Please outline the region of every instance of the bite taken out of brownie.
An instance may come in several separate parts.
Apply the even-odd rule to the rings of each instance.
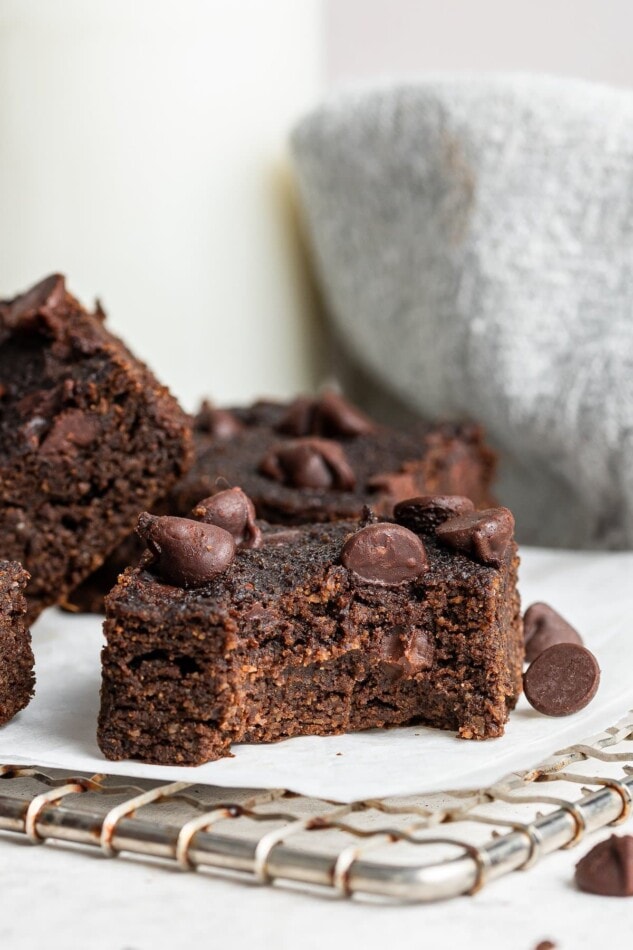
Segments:
[[[511,513],[502,507],[476,513],[467,498],[423,497],[397,505],[394,518],[379,520],[367,511],[361,519],[277,529],[255,521],[253,503],[236,487],[197,504],[192,518],[142,515],[138,529],[149,548],[139,568],[127,570],[107,598],[98,740],[105,757],[168,764],[199,764],[229,754],[232,742],[269,742],[299,735],[326,735],[369,728],[418,723],[456,731],[464,739],[499,737],[521,690],[523,636],[516,582],[518,561]]]
[[[4,725],[29,703],[35,686],[34,665],[30,632],[25,620],[26,608],[24,592],[29,576],[18,562],[0,561],[0,726]]]
[[[71,590],[90,574],[132,529],[140,509],[151,505],[183,475],[193,459],[191,424],[173,397],[105,326],[102,310],[90,314],[67,292],[63,276],[53,275],[15,299],[0,303],[0,540],[4,556],[21,562],[32,576],[27,592],[30,619],[34,619],[46,605],[63,602]]]
[[[390,513],[395,503],[412,495],[428,493],[458,494],[470,497],[477,507],[491,505],[491,485],[495,464],[495,455],[485,444],[481,428],[472,424],[418,425],[402,431],[377,424],[338,394],[326,391],[317,397],[304,396],[287,403],[261,401],[244,408],[218,409],[205,402],[194,420],[195,460],[190,470],[156,509],[156,513],[185,516],[198,500],[219,490],[219,485],[240,485],[251,496],[259,517],[278,524],[297,524],[358,518],[367,504],[380,514]],[[102,612],[103,598],[124,568],[138,560],[142,549],[133,536],[92,576],[71,595],[70,602],[78,610]]]

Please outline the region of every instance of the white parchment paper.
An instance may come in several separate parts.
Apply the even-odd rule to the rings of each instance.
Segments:
[[[555,720],[538,714],[522,699],[510,720],[503,738],[481,742],[462,741],[450,733],[418,726],[331,737],[302,737],[270,745],[235,746],[235,756],[195,768],[152,766],[130,761],[106,762],[95,742],[100,680],[99,656],[102,643],[101,618],[69,615],[49,609],[33,628],[38,690],[30,706],[0,731],[0,762],[57,767],[73,771],[103,772],[163,780],[179,780],[236,787],[284,787],[300,793],[339,801],[486,786],[511,771],[528,768],[559,749],[586,738],[614,723],[633,705],[633,553],[572,553],[524,549],[522,553],[521,590],[524,605],[543,599],[557,608],[576,626],[601,663],[602,679],[597,697],[586,709],[574,716]]]

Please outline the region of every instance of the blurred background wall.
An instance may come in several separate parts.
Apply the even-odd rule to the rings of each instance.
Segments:
[[[301,240],[284,151],[287,132],[324,94],[343,85],[443,70],[527,70],[556,72],[633,85],[633,3],[626,0],[297,0],[9,0],[0,0],[0,296],[10,296],[54,269],[67,273],[70,287],[87,302],[101,298],[113,326],[191,409],[203,393],[221,402],[249,400],[259,394],[284,395],[316,385],[325,371],[321,326]]]
[[[469,71],[512,70],[549,72],[622,85],[633,85],[633,58],[631,51],[633,32],[633,4],[628,0],[326,0],[326,60],[328,81],[332,85],[390,77],[410,76],[428,71],[443,70]]]

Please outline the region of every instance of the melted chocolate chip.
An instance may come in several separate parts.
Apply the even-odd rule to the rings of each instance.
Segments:
[[[394,509],[394,517],[397,522],[417,533],[431,533],[441,524],[452,518],[473,512],[474,506],[471,500],[463,496],[457,495],[426,495],[409,498],[397,504]]]
[[[583,891],[604,896],[633,896],[633,835],[622,836],[612,835],[610,838],[594,846],[576,865],[575,878],[577,886]]]
[[[545,649],[558,643],[568,642],[582,645],[582,639],[576,630],[558,613],[551,606],[538,602],[531,605],[526,611],[524,617],[524,634],[526,662],[533,662]]]
[[[278,431],[295,436],[305,436],[312,435],[336,438],[354,437],[374,431],[376,426],[366,415],[340,395],[328,389],[315,398],[300,397],[292,403],[278,425]]]
[[[220,440],[229,440],[243,431],[244,427],[243,423],[229,410],[214,408],[206,399],[202,404],[195,418],[195,427],[198,431],[206,433]]]
[[[402,526],[389,523],[376,523],[360,529],[345,542],[341,556],[341,563],[363,581],[372,584],[387,586],[396,586],[414,580],[427,570],[428,562],[425,548],[418,536]]]
[[[255,548],[260,546],[262,542],[262,533],[255,520],[255,508],[250,498],[238,486],[221,491],[216,494],[204,499],[195,506],[191,513],[192,517],[202,522],[223,528],[230,533],[238,546],[245,548]]]
[[[305,438],[273,446],[260,462],[260,471],[266,476],[291,487],[324,490],[331,489],[349,491],[355,487],[356,479],[341,446],[334,442],[325,439]]]
[[[398,625],[383,636],[380,650],[382,661],[395,668],[399,675],[414,675],[431,667],[433,663],[434,653],[434,641],[432,635],[427,631],[414,628],[407,628]]]
[[[525,695],[529,703],[538,711],[546,715],[558,717],[573,714],[584,708],[596,694],[600,680],[600,670],[597,660],[591,652],[581,645],[566,642],[551,646],[538,655],[524,675],[523,682]]]
[[[30,289],[12,300],[0,302],[0,316],[8,326],[13,326],[22,320],[44,310],[52,310],[62,302],[66,292],[64,277],[59,274],[54,274],[46,278]]]
[[[185,588],[201,587],[228,568],[234,559],[236,548],[234,540],[229,532],[220,527],[183,518],[168,516],[159,517],[144,513],[138,519],[137,532],[153,555],[150,567],[161,579],[172,585]]]
[[[463,514],[450,519],[439,525],[436,530],[437,537],[443,544],[466,555],[483,564],[498,567],[502,564],[507,554],[514,530],[514,517],[507,508],[500,507]]]

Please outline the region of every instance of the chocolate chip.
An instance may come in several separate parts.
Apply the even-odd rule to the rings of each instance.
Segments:
[[[229,410],[214,408],[206,399],[202,404],[195,418],[195,427],[197,431],[206,433],[220,440],[229,440],[243,431],[244,427],[243,423]]]
[[[425,548],[418,536],[402,526],[388,523],[376,523],[360,529],[345,542],[341,556],[341,563],[363,581],[376,585],[393,586],[410,582],[426,571],[428,564]]]
[[[586,706],[596,694],[600,680],[600,668],[594,655],[586,648],[575,643],[565,642],[550,646],[537,656],[524,675],[523,682],[525,694],[529,703],[541,713],[551,716],[566,716],[577,712]]]
[[[199,502],[191,512],[191,517],[203,522],[223,528],[230,533],[238,546],[245,548],[255,548],[260,546],[262,542],[262,533],[255,520],[255,508],[250,498],[238,487],[233,487],[219,492]]]
[[[236,547],[233,538],[229,532],[220,527],[183,518],[168,516],[160,517],[145,513],[138,518],[137,532],[154,556],[150,566],[166,583],[185,588],[194,588],[202,586],[229,567],[235,557]]]
[[[13,326],[22,320],[44,310],[52,310],[61,303],[66,293],[64,277],[59,274],[54,274],[44,279],[24,293],[16,297],[12,300],[0,302],[0,316],[8,326]]]
[[[539,654],[549,647],[558,643],[568,642],[582,645],[582,639],[578,633],[563,617],[547,604],[538,602],[531,605],[524,614],[524,634],[526,658],[527,663],[534,661]]]
[[[417,533],[425,533],[434,531],[441,524],[452,518],[473,512],[474,506],[471,500],[463,496],[457,495],[425,495],[406,499],[395,506],[394,511],[394,517],[397,522]]]
[[[291,404],[276,428],[281,432],[295,436],[319,435],[329,437],[353,437],[374,431],[376,426],[364,413],[340,395],[332,391],[325,391],[315,398],[300,397]]]
[[[75,455],[78,449],[91,446],[101,432],[100,417],[94,413],[88,413],[80,409],[68,409],[59,414],[40,446],[39,451],[43,456],[66,455]]]
[[[483,564],[497,567],[501,565],[507,554],[514,531],[514,517],[507,508],[499,507],[468,513],[452,518],[437,526],[436,532],[438,539],[447,546],[469,556]]]
[[[434,641],[432,636],[429,632],[415,628],[409,628],[398,626],[383,635],[380,651],[382,661],[393,667],[397,667],[401,675],[407,674],[409,676],[430,668],[433,664],[434,652]]]
[[[612,835],[610,838],[594,846],[576,865],[575,878],[577,886],[583,891],[604,896],[633,896],[633,835],[622,836]]]
[[[351,490],[355,487],[356,479],[341,446],[334,442],[325,439],[305,438],[273,446],[260,462],[260,471],[266,476],[295,488]]]

